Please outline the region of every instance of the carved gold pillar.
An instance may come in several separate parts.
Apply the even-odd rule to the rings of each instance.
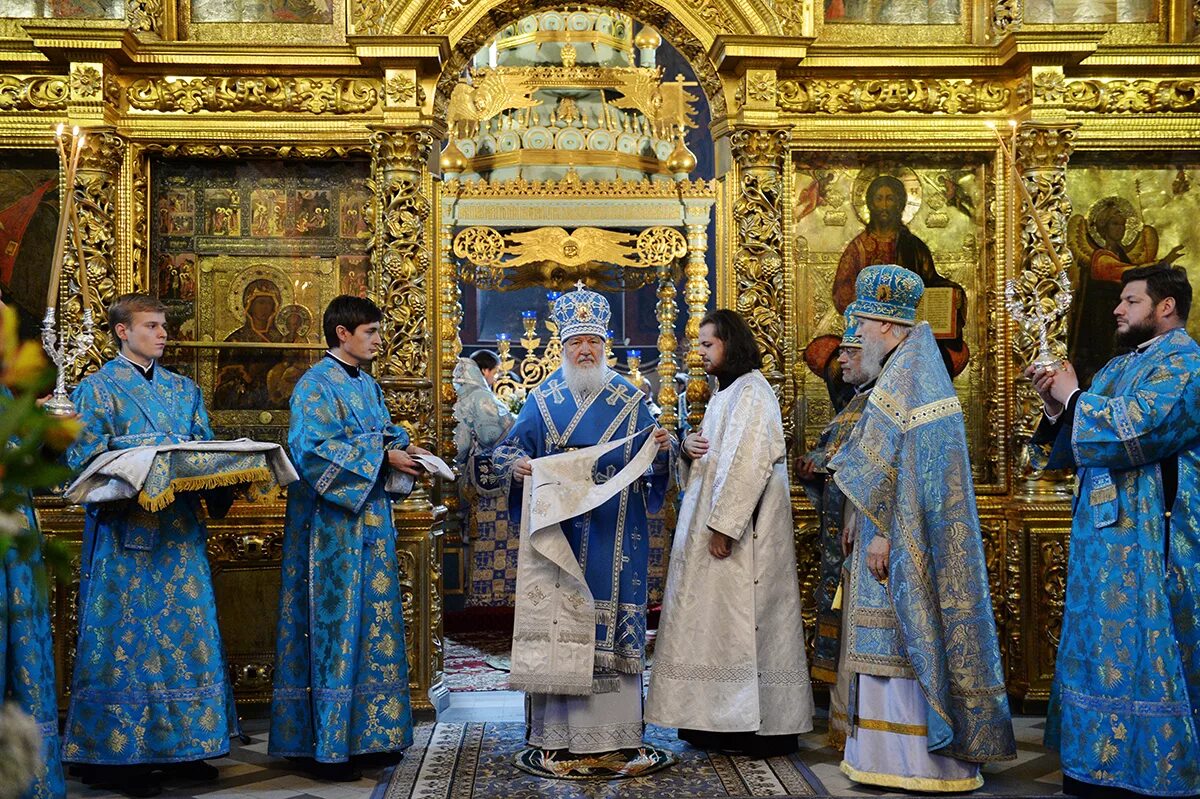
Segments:
[[[686,358],[688,370],[687,396],[688,402],[688,422],[694,429],[701,423],[709,393],[708,384],[697,345],[700,323],[706,313],[709,296],[706,256],[708,247],[707,236],[707,224],[688,224],[688,257],[684,298],[688,308],[688,318],[686,333],[690,347]]]
[[[660,379],[659,402],[661,413],[658,420],[660,425],[669,431],[674,432],[678,429],[678,411],[677,392],[675,387],[677,340],[675,333],[676,307],[676,293],[672,262],[658,267],[658,295],[657,315],[660,331],[658,340],[659,362],[657,369]]]
[[[437,447],[434,389],[436,367],[432,268],[432,226],[431,179],[427,168],[435,137],[424,127],[378,129],[371,135],[375,225],[371,248],[372,266],[371,291],[384,314],[382,350],[375,367],[392,418],[407,428],[414,443]],[[415,708],[441,706],[448,697],[443,684],[442,529],[446,514],[445,506],[433,506],[424,490],[418,490],[396,508],[396,517],[413,704]]]
[[[1054,280],[1061,267],[1071,267],[1072,256],[1064,240],[1072,207],[1066,193],[1066,168],[1073,146],[1077,126],[1069,124],[1024,123],[1017,129],[1015,158],[1019,172],[1034,206],[1022,201],[1019,226],[1020,244],[1017,250],[1016,281],[1017,297],[1028,316],[1037,306],[1049,310],[1053,308],[1058,287]],[[1023,448],[1040,420],[1041,403],[1028,380],[1023,377],[1023,371],[1036,357],[1039,341],[1022,326],[1016,326],[1014,340],[1016,387],[1015,439],[1019,461],[1019,474],[1033,478]],[[1065,357],[1067,351],[1068,315],[1061,315],[1049,333],[1051,348],[1056,356]],[[1025,494],[1056,495],[1064,492],[1063,482],[1039,477],[1026,485]],[[1053,256],[1043,240],[1034,212],[1049,235]]]
[[[763,374],[775,388],[781,399],[785,430],[790,433],[792,425],[793,388],[786,379],[786,284],[784,227],[783,170],[790,134],[787,129],[765,128],[741,128],[729,134],[731,149],[737,168],[733,216],[735,243],[733,263],[736,310],[744,317],[755,334],[763,354]]]
[[[106,309],[120,292],[116,258],[116,199],[126,142],[110,129],[93,129],[85,131],[86,138],[74,184],[80,241],[90,287],[90,306],[95,324],[95,342],[84,358],[70,365],[66,378],[69,385],[74,385],[116,354],[106,321]],[[65,283],[65,300],[60,306],[62,314],[61,329],[72,340],[80,330],[83,297],[80,286],[80,266],[74,246],[66,247],[63,272]],[[74,229],[68,232],[68,241],[73,241]]]

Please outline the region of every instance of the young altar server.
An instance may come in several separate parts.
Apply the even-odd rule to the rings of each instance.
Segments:
[[[81,765],[80,778],[94,785],[111,785],[129,796],[146,797],[160,793],[160,771],[191,780],[216,779],[217,769],[203,760],[227,755],[237,721],[219,629],[198,492],[188,492],[157,512],[146,511],[135,501],[87,504],[81,556],[79,600],[79,634],[68,716],[62,748],[64,761]],[[194,382],[158,364],[168,339],[164,304],[142,293],[118,296],[107,313],[110,329],[119,342],[119,355],[83,380],[72,396],[84,429],[67,454],[68,465],[78,470],[107,451],[213,438],[200,391]],[[220,517],[229,509],[233,494],[226,489],[206,493],[209,514]]]
[[[365,370],[381,349],[381,310],[368,299],[344,295],[331,300],[322,322],[329,351],[299,379],[291,397],[288,445],[301,480],[289,486],[269,748],[270,755],[300,758],[317,777],[348,782],[361,778],[361,766],[396,760],[413,739],[396,533],[386,481],[391,469],[412,475],[423,473],[411,455],[428,452],[410,443],[406,430],[392,423],[379,385]]]

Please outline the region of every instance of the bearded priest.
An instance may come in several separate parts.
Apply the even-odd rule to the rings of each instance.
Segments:
[[[616,476],[652,435],[659,450],[646,472],[594,509],[561,522],[562,533],[582,571],[595,605],[594,639],[570,643],[594,646],[592,680],[588,689],[556,678],[552,668],[519,677],[517,661],[559,662],[553,651],[561,637],[523,626],[522,619],[579,596],[560,596],[559,580],[523,593],[519,574],[511,688],[527,691],[527,739],[531,748],[518,765],[546,777],[571,777],[572,762],[594,775],[600,767],[628,777],[626,766],[646,761],[647,749],[643,744],[642,687],[645,642],[649,540],[646,515],[663,505],[676,442],[668,432],[657,426],[643,393],[606,365],[606,337],[611,313],[607,299],[580,284],[556,300],[552,312],[563,347],[563,365],[531,392],[507,438],[494,449],[493,460],[500,477],[512,474],[515,492],[535,473],[532,460],[628,438],[596,462],[591,479],[600,484]],[[530,512],[515,493],[510,503],[514,517]]]

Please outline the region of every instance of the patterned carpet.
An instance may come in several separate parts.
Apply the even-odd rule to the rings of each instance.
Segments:
[[[511,647],[511,633],[496,631],[469,632],[457,632],[446,636],[445,644],[445,664],[446,684],[450,691],[464,692],[497,691],[508,691],[508,665]]]
[[[689,747],[676,739],[674,731],[648,726],[646,742],[675,753],[680,762],[646,777],[606,782],[553,780],[534,777],[517,769],[512,759],[523,747],[524,724],[477,722],[472,723],[442,723],[420,731],[421,736],[403,762],[395,770],[382,799],[450,799],[489,799],[502,796],[508,799],[600,799],[610,797],[625,799],[691,799],[697,797],[823,796],[826,790],[797,756],[759,760],[706,753]]]

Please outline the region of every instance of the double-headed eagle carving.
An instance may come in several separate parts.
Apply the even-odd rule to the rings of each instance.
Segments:
[[[675,132],[696,126],[692,118],[696,112],[692,105],[697,97],[684,89],[693,84],[685,83],[681,75],[673,82],[661,82],[661,76],[658,70],[639,69],[632,71],[621,71],[618,75],[619,85],[615,87],[622,92],[623,97],[612,102],[616,108],[635,108],[651,121],[654,133],[661,138],[670,138]]]
[[[507,110],[540,106],[542,101],[531,99],[536,87],[531,86],[531,79],[521,74],[480,69],[474,84],[464,80],[457,84],[452,91],[447,112],[447,122],[453,136],[457,138],[467,138],[475,136],[478,132],[480,122],[491,118]]]

